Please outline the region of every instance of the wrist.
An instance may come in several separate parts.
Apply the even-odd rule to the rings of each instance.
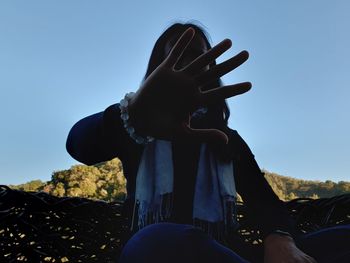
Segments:
[[[290,233],[284,231],[278,230],[274,230],[264,238],[264,246],[281,242],[290,242],[294,243],[294,240]]]
[[[281,236],[284,236],[292,238],[292,236],[289,232],[277,229],[275,230],[272,231],[272,233],[271,231],[269,235],[273,234]]]
[[[137,120],[137,114],[136,110],[134,96],[135,98],[135,93],[131,92],[125,95],[124,99],[121,100],[119,104],[120,111],[120,115],[124,125],[124,127],[129,135],[136,143],[141,144],[146,144],[154,140],[154,138],[149,136],[144,136],[142,135],[142,131],[140,128],[139,122],[135,121]]]
[[[140,126],[142,125],[139,125],[140,120],[137,119],[141,119],[136,116],[138,116],[137,105],[135,101],[135,94],[132,94],[132,95],[128,101],[128,111],[129,121],[128,119],[129,124],[133,127],[139,132],[140,132]]]

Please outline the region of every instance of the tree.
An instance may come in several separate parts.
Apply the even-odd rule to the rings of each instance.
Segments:
[[[52,194],[57,196],[61,197],[65,196],[66,191],[65,190],[64,184],[62,182],[58,182],[52,192]]]
[[[310,196],[308,197],[314,199],[319,199],[319,196],[318,195],[314,193],[315,194],[313,194]]]
[[[298,197],[294,192],[291,192],[286,196],[286,200],[292,200],[298,198]]]

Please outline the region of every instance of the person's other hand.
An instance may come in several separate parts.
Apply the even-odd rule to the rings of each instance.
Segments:
[[[217,79],[244,63],[248,58],[248,52],[244,51],[220,64],[208,69],[209,64],[231,47],[231,41],[227,39],[212,48],[181,69],[175,69],[175,66],[191,41],[195,33],[194,29],[188,28],[182,35],[171,50],[167,57],[150,75],[144,82],[134,96],[130,101],[129,108],[130,122],[139,134],[150,136],[160,139],[170,140],[179,139],[186,139],[197,140],[203,142],[220,142],[227,143],[228,139],[224,132],[214,129],[192,129],[190,126],[190,117],[193,112],[200,107],[246,92],[251,88],[251,84],[248,82],[220,87],[207,91],[203,91],[199,88]]]
[[[315,259],[301,251],[295,244],[293,239],[291,237],[272,234],[265,238],[264,243],[264,263],[317,263]]]

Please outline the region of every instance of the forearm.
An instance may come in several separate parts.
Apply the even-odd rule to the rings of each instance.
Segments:
[[[254,169],[250,166],[246,167],[247,173],[243,174],[248,178],[238,188],[242,196],[246,206],[249,208],[250,214],[254,217],[254,221],[262,232],[263,236],[266,236],[275,230],[280,230],[291,233],[293,235],[297,234],[293,222],[284,206],[284,204],[273,191],[261,172],[256,168]]]
[[[238,134],[234,147],[240,150],[236,153],[235,172],[235,178],[237,186],[237,190],[241,195],[246,206],[247,206],[250,215],[255,223],[262,232],[264,238],[265,237],[276,229],[289,232],[294,236],[297,232],[293,221],[290,217],[283,203],[274,192],[266,180],[248,146]]]
[[[123,150],[129,139],[126,133],[120,118],[120,113],[117,105],[112,105],[103,112],[97,113],[82,119],[75,124],[70,131],[67,139],[66,146],[67,150],[72,157],[81,162],[89,165],[108,160],[123,155]]]

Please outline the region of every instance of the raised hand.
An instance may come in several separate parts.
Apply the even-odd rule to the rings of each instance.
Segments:
[[[248,52],[244,51],[220,64],[208,69],[208,65],[231,47],[231,41],[227,39],[212,48],[181,69],[175,69],[175,66],[190,43],[195,33],[194,29],[188,28],[178,40],[167,57],[150,75],[144,82],[135,95],[130,101],[129,108],[130,122],[136,130],[138,134],[151,136],[160,139],[168,140],[183,139],[191,139],[203,142],[219,142],[227,143],[228,139],[224,132],[214,129],[192,129],[190,126],[190,115],[198,108],[204,106],[210,103],[241,94],[247,91],[251,88],[251,84],[248,82],[225,86],[206,91],[202,91],[200,87],[204,86],[208,83],[219,78],[244,63],[248,58]]]

